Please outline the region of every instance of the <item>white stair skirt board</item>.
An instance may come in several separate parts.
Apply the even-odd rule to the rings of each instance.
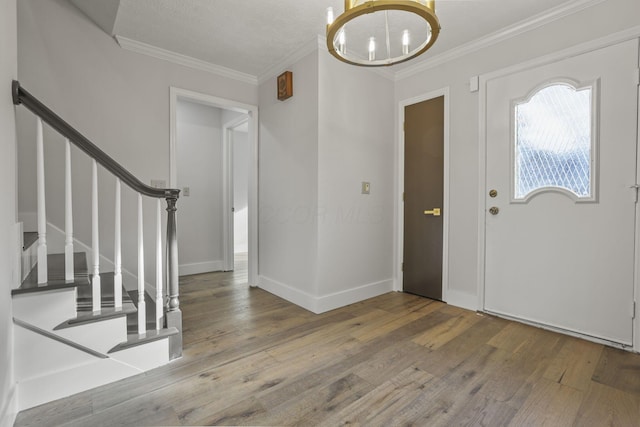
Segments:
[[[56,372],[63,371],[92,362],[100,358],[30,330],[16,324],[14,329],[15,363],[15,377],[18,383],[30,379],[49,375]]]
[[[169,348],[168,338],[150,342],[123,350],[108,354],[113,359],[134,367],[142,371],[146,371],[169,363]]]
[[[393,291],[393,279],[386,280],[363,285],[342,291],[322,296],[315,296],[287,285],[264,276],[259,276],[258,286],[263,289],[292,303],[302,307],[314,313],[318,314],[381,295]]]
[[[54,327],[67,320],[76,317],[76,288],[66,288],[64,289],[54,290],[14,295],[12,303],[14,317],[24,321],[45,330],[53,330]]]
[[[18,412],[18,397],[17,386],[14,384],[6,390],[6,394],[0,396],[0,426],[13,426]]]
[[[224,262],[221,260],[216,260],[214,261],[208,261],[204,262],[187,264],[183,264],[179,265],[179,276],[188,275],[199,274],[203,273],[221,271],[223,270]]]
[[[34,378],[18,382],[19,398],[19,410],[24,410],[42,404],[123,379],[137,374],[142,371],[112,359],[96,359],[85,364],[77,366],[67,370],[53,372],[48,375]]]
[[[69,340],[91,349],[105,354],[112,348],[118,344],[127,340],[127,322],[126,315],[118,318],[106,319],[95,322],[73,326],[68,328],[53,331],[54,334],[61,336]]]

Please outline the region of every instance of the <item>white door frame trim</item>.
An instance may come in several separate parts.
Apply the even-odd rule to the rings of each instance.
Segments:
[[[486,161],[487,139],[486,130],[487,108],[487,83],[492,80],[518,72],[553,63],[562,60],[587,53],[640,37],[640,25],[550,54],[488,73],[479,76],[479,111],[478,156],[479,160],[478,177],[478,246],[477,307],[478,311],[484,311],[486,246],[486,193],[487,189],[486,176]],[[634,352],[640,352],[640,315],[636,314],[633,325],[634,334],[633,339],[633,348]],[[634,300],[638,301],[640,294],[640,283],[638,271],[640,267],[640,260],[638,260],[638,247],[636,247],[636,256],[634,288]],[[640,227],[635,228],[636,242],[640,242]],[[640,208],[636,208],[636,224],[638,224]]]
[[[395,235],[395,256],[394,269],[395,273],[394,290],[399,292],[403,290],[403,273],[402,269],[404,236],[404,203],[403,199],[404,187],[404,164],[405,160],[404,141],[404,131],[405,107],[442,96],[444,97],[444,152],[443,201],[443,253],[442,276],[442,298],[445,303],[448,299],[449,276],[448,272],[449,258],[449,218],[450,158],[450,109],[449,105],[450,93],[449,87],[445,87],[421,95],[400,101],[398,105],[398,144],[396,148],[396,155],[397,159],[396,168],[397,172],[396,176],[395,207],[396,216],[395,221],[396,226]]]
[[[233,161],[233,140],[232,133],[235,128],[248,122],[249,118],[246,114],[223,124],[223,140],[222,151],[223,163],[222,167],[223,175],[223,267],[224,271],[230,271],[234,269],[234,214],[233,216],[234,198]]]
[[[224,109],[232,110],[248,114],[249,133],[249,161],[248,206],[248,220],[249,224],[248,237],[248,281],[250,286],[257,286],[259,260],[258,255],[258,128],[259,118],[257,106],[243,103],[210,95],[170,86],[170,142],[169,151],[170,187],[175,188],[177,184],[177,140],[176,115],[178,99],[182,99]]]

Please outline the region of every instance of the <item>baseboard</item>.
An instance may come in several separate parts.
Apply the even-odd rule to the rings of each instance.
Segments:
[[[391,279],[364,285],[338,292],[322,296],[315,296],[264,276],[259,276],[258,286],[263,289],[316,314],[320,314],[332,310],[384,294],[393,290],[393,280]]]
[[[469,310],[476,311],[479,309],[478,304],[478,298],[475,294],[471,294],[450,289],[448,289],[446,293],[447,300],[446,302],[451,305]]]
[[[258,287],[301,307],[309,311],[316,313],[316,297],[310,294],[277,281],[264,276],[258,276]]]
[[[205,273],[209,272],[222,271],[224,264],[222,260],[216,260],[214,261],[210,261],[197,263],[183,264],[179,265],[179,276]]]
[[[18,385],[14,384],[9,390],[7,395],[3,397],[2,401],[2,406],[0,409],[0,427],[12,427],[14,424],[17,416],[18,410],[18,391],[17,389]]]
[[[385,280],[364,285],[343,291],[337,292],[316,298],[316,313],[322,313],[348,305],[381,295],[393,291],[394,282],[392,278]]]

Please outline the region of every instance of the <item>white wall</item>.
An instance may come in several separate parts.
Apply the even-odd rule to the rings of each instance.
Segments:
[[[0,205],[0,232],[2,236],[0,247],[0,406],[0,426],[5,427],[13,425],[17,409],[17,404],[14,380],[13,333],[12,310],[10,290],[18,285],[13,273],[16,246],[14,244],[14,234],[16,219],[16,142],[14,109],[11,93],[11,81],[17,78],[17,33],[16,0],[0,1],[0,180],[3,184],[3,201]]]
[[[318,157],[318,53],[313,52],[288,68],[293,74],[294,96],[285,101],[277,100],[275,76],[259,86],[260,127],[259,178],[259,250],[260,258],[259,271],[261,286],[299,304],[310,295],[315,295],[315,283],[317,248]]]
[[[169,88],[173,86],[253,105],[257,104],[257,86],[192,69],[121,49],[115,41],[66,0],[21,0],[18,5],[19,76],[23,86],[144,182],[149,183],[151,179],[162,179],[169,183]],[[35,130],[34,119],[30,113],[21,110],[18,119],[20,212],[35,212],[35,156],[25,154],[34,152]],[[73,152],[75,233],[78,239],[90,245],[89,200],[89,178],[90,164],[84,155]],[[101,253],[112,259],[113,233],[113,179],[100,171],[101,218]],[[123,188],[123,260],[125,268],[136,273],[135,194]],[[64,181],[61,168],[63,148],[61,139],[47,130],[47,190],[60,190]],[[155,216],[155,201],[145,200],[145,243],[148,260],[153,260]],[[47,205],[50,222],[59,227],[64,226],[62,193],[48,192]],[[155,274],[153,262],[147,262],[146,279],[152,282]],[[178,200],[179,213],[182,200]]]
[[[234,215],[234,253],[244,253],[248,252],[248,194],[249,168],[249,145],[248,132],[242,131],[234,130],[232,134],[233,154],[233,178],[234,206],[235,210]]]
[[[469,92],[469,78],[509,66],[637,25],[640,14],[640,3],[636,0],[609,0],[600,4],[497,44],[493,45],[398,81],[395,88],[396,116],[399,102],[445,87],[450,87],[451,126],[450,131],[450,208],[449,273],[450,303],[472,306],[477,300],[478,274],[478,196],[478,179],[479,163],[478,143],[479,115],[478,94]]]
[[[394,134],[393,82],[369,70],[348,65],[336,60],[322,48],[319,57],[319,158],[318,201],[320,212],[318,227],[318,260],[317,291],[320,298],[336,293],[332,298],[337,302],[350,302],[391,290],[393,274],[393,250]],[[370,195],[361,194],[362,181],[370,183]]]
[[[178,100],[176,112],[177,147],[177,182],[179,188],[189,187],[191,196],[185,196],[184,191],[180,200],[180,210],[178,216],[180,268],[181,275],[221,270],[223,257],[222,238],[222,141],[221,109],[187,101]]]
[[[322,48],[292,65],[294,96],[285,102],[276,101],[275,77],[260,85],[261,130],[260,137],[260,286],[315,312],[322,312],[389,291],[393,284],[393,100],[393,83],[371,71],[344,65],[330,57]],[[372,193],[368,196],[360,195],[361,181],[371,182]]]

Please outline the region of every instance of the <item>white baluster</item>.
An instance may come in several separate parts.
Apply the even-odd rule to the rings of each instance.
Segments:
[[[114,308],[122,308],[122,265],[121,242],[121,181],[117,177],[116,181],[115,194],[115,226],[114,249]]]
[[[98,201],[98,189],[97,166],[96,160],[92,160],[92,165],[92,297],[93,301],[92,310],[98,312],[101,308],[101,285],[99,261],[99,240]]]
[[[161,203],[161,199],[157,199],[157,217],[156,221],[157,225],[156,230],[156,294],[155,298],[156,316],[156,329],[159,330],[163,328],[163,277],[162,254],[162,229],[161,212],[162,208]]]
[[[71,155],[71,149],[69,140],[65,139],[65,281],[74,281],[74,255],[73,232],[72,192]]]
[[[47,283],[48,279],[47,256],[46,226],[45,186],[44,153],[43,130],[42,120],[38,117],[37,120],[37,210],[38,246],[37,250],[38,278],[38,284],[42,284]]]
[[[144,268],[144,253],[143,230],[143,219],[142,196],[139,192],[138,197],[138,308],[138,333],[142,334],[146,333],[146,309],[144,291],[145,291]]]

